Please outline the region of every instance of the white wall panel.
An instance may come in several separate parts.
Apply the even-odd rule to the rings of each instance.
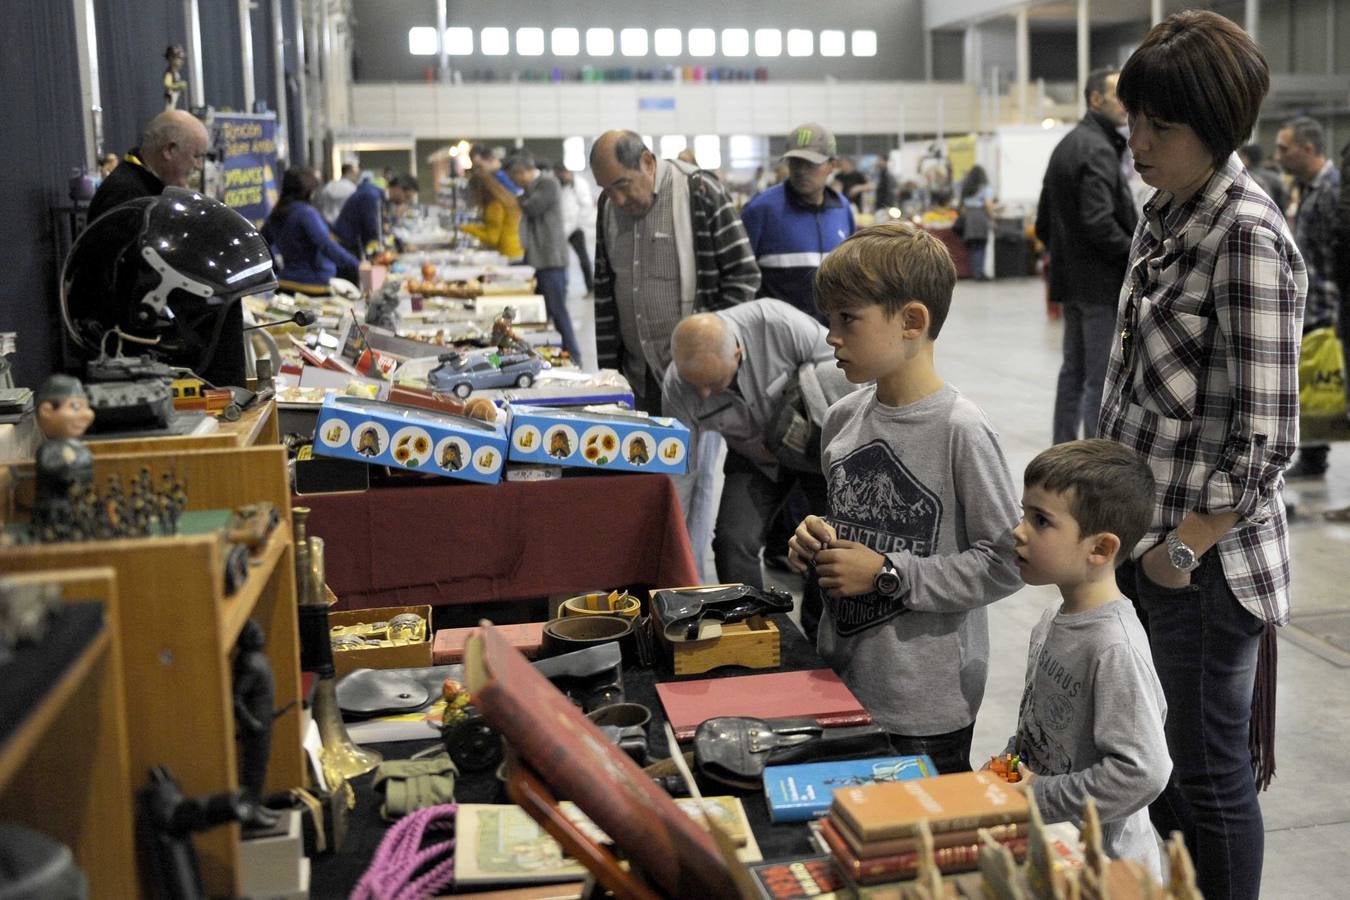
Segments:
[[[760,134],[780,143],[789,128],[805,122],[820,122],[839,134],[886,134],[935,132],[939,124],[938,107],[942,105],[941,125],[946,134],[977,130],[979,106],[974,86],[955,83],[888,82],[780,83],[631,83],[611,84],[486,84],[460,85],[362,84],[352,86],[354,127],[407,129],[421,138],[536,137],[595,136],[610,128],[632,128],[644,134]],[[643,98],[674,98],[674,108],[638,109]]]

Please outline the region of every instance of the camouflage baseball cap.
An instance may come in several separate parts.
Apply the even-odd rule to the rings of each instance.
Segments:
[[[799,158],[818,165],[827,161],[837,155],[836,140],[833,133],[818,123],[806,123],[795,128],[788,134],[783,159]]]

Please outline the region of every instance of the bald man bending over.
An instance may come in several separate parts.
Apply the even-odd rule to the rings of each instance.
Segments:
[[[140,146],[129,151],[123,160],[101,184],[89,206],[88,219],[90,223],[104,213],[129,200],[147,196],[158,196],[166,186],[188,187],[190,178],[202,165],[209,146],[209,136],[202,122],[185,110],[170,110],[156,116],[145,129]]]
[[[802,485],[814,514],[828,514],[826,483],[820,471],[795,470],[782,464],[765,440],[784,405],[790,384],[806,364],[831,382],[825,393],[847,391],[843,377],[834,378],[833,354],[826,342],[826,329],[812,317],[777,299],[759,299],[720,311],[690,315],[675,325],[671,343],[672,362],[662,382],[663,410],[691,428],[691,448],[697,448],[699,432],[720,432],[727,442],[723,489],[712,543],[719,581],[764,586],[760,560],[768,526],[795,484]],[[808,600],[803,611],[803,625],[808,628],[820,609]],[[695,450],[691,449],[690,472],[695,471]]]

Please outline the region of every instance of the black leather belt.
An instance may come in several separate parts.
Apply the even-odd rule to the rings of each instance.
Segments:
[[[570,617],[552,620],[544,625],[540,654],[542,659],[610,642],[618,642],[624,662],[631,664],[637,661],[633,620],[608,614]]]

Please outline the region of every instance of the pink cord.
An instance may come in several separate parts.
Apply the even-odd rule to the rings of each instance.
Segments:
[[[454,823],[457,805],[453,803],[429,807],[409,814],[393,825],[383,838],[370,865],[350,895],[350,900],[422,900],[453,884],[454,846]],[[448,839],[434,841],[423,849],[422,844],[428,833],[449,834]]]

